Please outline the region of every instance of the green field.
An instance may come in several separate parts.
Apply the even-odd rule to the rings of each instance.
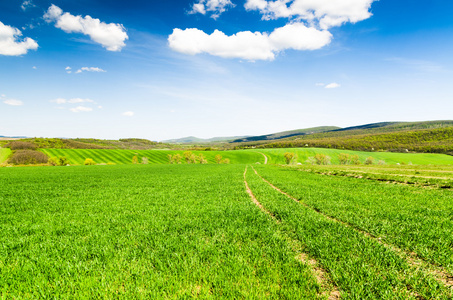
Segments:
[[[132,164],[132,159],[135,155],[140,159],[143,157],[147,157],[150,164],[169,164],[168,154],[172,155],[177,154],[183,155],[185,151],[163,150],[123,150],[101,149],[42,149],[40,150],[50,157],[57,157],[64,156],[69,160],[72,165],[83,165],[86,158],[91,158],[98,164],[104,163],[125,164]],[[220,155],[224,158],[228,158],[232,164],[254,163],[257,162],[264,163],[264,158],[260,153],[244,150],[240,150],[238,151],[190,151],[197,155],[201,154],[207,159],[208,163],[215,163],[215,156]],[[184,158],[180,162],[185,163]]]
[[[0,175],[0,299],[43,298],[101,298],[176,299],[183,298],[238,299],[328,299],[340,295],[342,299],[452,299],[453,249],[452,190],[423,188],[405,185],[391,185],[375,180],[342,176],[328,176],[287,167],[236,164],[226,165],[176,165],[134,165],[19,168],[0,168]],[[437,171],[448,171],[446,166]]]
[[[338,158],[338,154],[343,153],[347,153],[353,155],[357,154],[363,164],[368,156],[374,157],[376,163],[383,160],[387,164],[401,164],[428,165],[453,165],[453,156],[438,154],[424,154],[402,153],[380,152],[367,152],[314,148],[295,148],[291,149],[271,149],[249,150],[221,151],[191,151],[197,155],[201,154],[207,158],[208,163],[215,163],[215,156],[220,155],[224,158],[229,158],[231,163],[235,164],[256,163],[264,163],[264,158],[263,153],[267,156],[269,164],[285,164],[284,152],[294,152],[297,156],[295,163],[307,164],[306,160],[316,154],[324,154],[330,156],[332,164],[339,164]],[[163,150],[124,150],[102,149],[40,149],[50,157],[57,157],[64,156],[69,159],[71,165],[83,165],[86,158],[91,158],[98,164],[105,164],[109,163],[120,164],[132,164],[132,159],[135,155],[140,159],[143,157],[147,157],[150,164],[165,164],[169,163],[168,154],[174,155],[178,153],[182,156],[185,151]],[[182,163],[185,163],[183,158]]]
[[[425,165],[429,164],[436,165],[453,165],[453,156],[441,154],[409,153],[376,152],[370,152],[356,151],[332,149],[316,148],[285,148],[283,149],[263,149],[255,150],[265,154],[268,158],[268,163],[273,164],[285,164],[284,153],[287,152],[294,152],[297,156],[296,162],[305,164],[307,159],[314,156],[316,154],[324,154],[330,156],[332,164],[339,164],[338,157],[339,153],[347,153],[351,155],[358,155],[362,163],[364,163],[367,157],[373,157],[376,163],[380,160],[384,161],[387,164],[395,164],[399,163],[421,165]]]
[[[8,158],[11,153],[11,150],[8,148],[0,148],[0,163],[2,163]]]

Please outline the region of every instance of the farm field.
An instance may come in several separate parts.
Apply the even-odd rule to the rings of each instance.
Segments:
[[[438,154],[424,154],[402,153],[378,152],[366,152],[343,150],[312,148],[292,148],[287,149],[269,149],[245,150],[223,151],[190,151],[197,155],[203,154],[209,163],[215,163],[215,156],[220,155],[224,158],[229,158],[231,163],[236,164],[254,163],[258,162],[262,164],[265,162],[263,154],[267,157],[269,164],[285,164],[284,152],[292,152],[296,154],[295,162],[299,162],[305,165],[307,159],[318,154],[324,154],[331,157],[332,164],[339,164],[338,157],[339,153],[346,153],[352,155],[358,155],[361,162],[364,163],[367,157],[373,157],[376,163],[381,160],[387,164],[394,165],[398,163],[420,165],[453,165],[453,156]],[[147,157],[150,164],[165,164],[169,163],[168,154],[172,155],[177,154],[183,155],[185,151],[163,150],[124,150],[102,149],[40,149],[50,157],[66,156],[72,165],[82,165],[87,157],[93,159],[96,163],[132,164],[132,159],[135,155],[140,159],[143,157]],[[180,162],[185,163],[184,158]]]
[[[186,151],[162,150],[123,150],[101,149],[41,149],[41,151],[48,155],[50,157],[57,157],[64,156],[69,160],[71,165],[83,165],[86,158],[91,158],[97,163],[132,164],[132,159],[135,155],[140,159],[143,157],[147,157],[150,164],[169,164],[168,154],[172,155],[179,154],[183,157],[180,163],[185,163],[183,153]],[[208,163],[216,163],[215,158],[216,155],[220,155],[224,158],[228,158],[232,164],[240,164],[247,163],[264,162],[264,158],[262,154],[256,152],[244,150],[240,150],[236,151],[190,151],[196,155],[202,154],[207,159]]]
[[[268,162],[271,164],[285,164],[284,153],[287,152],[292,152],[297,155],[295,162],[305,164],[307,159],[316,155],[317,154],[324,154],[330,156],[332,164],[339,164],[338,155],[341,153],[345,153],[351,155],[358,155],[361,163],[364,163],[367,157],[373,157],[376,163],[381,160],[388,164],[396,164],[398,163],[420,165],[425,165],[429,164],[434,165],[453,165],[453,156],[442,154],[414,153],[375,152],[370,152],[345,150],[318,148],[280,148],[278,149],[257,149],[256,151],[263,153],[268,157]]]
[[[95,298],[111,296],[133,298],[195,298],[230,299],[235,298],[340,299],[448,299],[452,298],[453,251],[452,190],[388,184],[379,181],[343,176],[326,176],[294,167],[267,166],[262,164],[200,165],[176,165],[137,165],[13,168],[0,168],[0,230],[5,233],[0,238],[0,297],[6,298]],[[449,172],[452,167],[437,167],[438,172]],[[401,169],[410,175],[411,169],[407,166]],[[394,166],[385,170],[396,172]]]
[[[11,153],[11,150],[8,148],[0,148],[0,163],[3,163],[8,157]]]

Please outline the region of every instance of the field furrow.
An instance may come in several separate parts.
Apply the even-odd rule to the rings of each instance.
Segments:
[[[256,198],[263,206],[267,210],[280,220],[285,231],[301,242],[306,252],[315,257],[330,274],[332,278],[342,291],[342,297],[349,299],[393,299],[400,298],[405,299],[421,297],[428,299],[443,299],[451,296],[451,289],[436,281],[435,277],[410,264],[407,260],[398,253],[352,228],[325,216],[312,209],[290,199],[267,184],[257,175],[249,171],[247,175],[247,181]]]

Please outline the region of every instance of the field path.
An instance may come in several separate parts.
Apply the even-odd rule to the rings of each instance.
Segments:
[[[269,163],[268,162],[268,158],[264,153],[260,152],[257,152],[263,155],[265,159],[264,165],[265,164]]]
[[[317,281],[320,286],[322,286],[325,291],[323,295],[329,294],[328,300],[335,300],[340,299],[341,294],[337,286],[333,285],[327,273],[324,269],[320,267],[318,262],[313,258],[309,257],[307,254],[302,252],[303,247],[300,242],[292,239],[285,235],[284,237],[293,250],[299,254],[294,258],[304,264],[310,266]],[[247,169],[247,165],[243,174],[244,178],[244,182],[246,190],[254,204],[259,207],[261,211],[262,211],[271,217],[277,224],[282,223],[278,219],[259,202],[255,196],[250,188],[246,179]]]
[[[368,232],[367,232],[356,227],[352,224],[343,221],[330,216],[326,214],[321,211],[310,206],[298,199],[283,191],[264,178],[252,167],[256,175],[257,175],[265,182],[274,189],[282,194],[308,208],[313,210],[327,218],[335,222],[341,223],[343,225],[354,230],[375,241],[387,248],[395,252],[407,261],[409,265],[410,265],[416,269],[421,269],[425,272],[431,274],[435,279],[451,289],[453,288],[453,276],[445,271],[443,267],[432,264],[418,257],[416,253],[406,251],[401,249],[396,246],[384,243],[381,239],[376,237]]]

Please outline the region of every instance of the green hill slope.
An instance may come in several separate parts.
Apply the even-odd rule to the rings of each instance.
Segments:
[[[284,152],[294,152],[297,156],[296,163],[306,164],[307,159],[316,155],[317,154],[324,154],[330,156],[332,164],[339,164],[338,155],[341,153],[346,153],[352,155],[358,155],[362,164],[365,162],[366,158],[370,156],[374,158],[375,164],[382,160],[386,164],[395,164],[399,163],[401,164],[428,165],[453,165],[453,156],[441,154],[415,153],[403,153],[381,152],[368,152],[332,149],[318,148],[294,148],[290,149],[260,149],[259,151],[266,155],[268,158],[268,163],[273,164],[285,164]]]
[[[8,158],[11,153],[11,150],[8,148],[0,148],[0,163],[2,163]]]
[[[247,137],[234,140],[232,143],[236,143],[249,142],[257,141],[274,140],[286,138],[294,136],[306,135],[335,130],[340,128],[333,126],[320,126],[322,127],[317,127],[302,129],[293,130],[280,132],[266,135],[256,136]]]
[[[72,165],[83,165],[85,159],[90,158],[94,160],[97,163],[132,164],[132,159],[135,155],[140,159],[144,157],[148,158],[149,164],[166,164],[169,162],[168,155],[173,155],[178,153],[183,156],[184,151],[162,150],[128,150],[106,149],[42,149],[40,150],[50,157],[57,157],[64,156],[69,160]],[[254,163],[257,162],[264,163],[264,157],[258,152],[243,150],[238,151],[190,151],[197,155],[203,154],[209,163],[216,163],[215,158],[216,155],[220,155],[224,158],[228,158],[232,164]]]

